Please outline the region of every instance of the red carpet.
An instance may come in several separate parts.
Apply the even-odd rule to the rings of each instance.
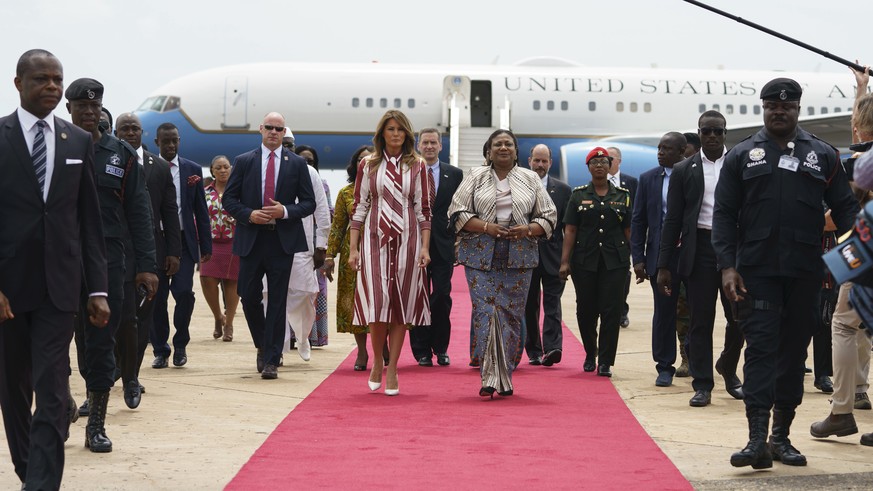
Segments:
[[[692,489],[689,483],[644,431],[608,380],[580,370],[584,355],[581,345],[565,327],[562,363],[549,368],[528,366],[526,355],[513,377],[515,396],[490,400],[478,397],[480,383],[478,369],[468,368],[470,303],[463,269],[457,268],[453,280],[453,337],[449,354],[453,364],[449,367],[417,367],[407,346],[399,364],[400,396],[388,398],[382,391],[370,392],[367,385],[368,372],[353,372],[354,353],[309,396],[290,413],[227,486],[227,490],[279,489],[412,489],[438,488],[461,489]]]

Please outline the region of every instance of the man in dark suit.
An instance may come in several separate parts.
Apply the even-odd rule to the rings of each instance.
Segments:
[[[275,379],[284,341],[287,292],[294,253],[309,250],[301,219],[315,211],[315,197],[306,160],[282,147],[282,138],[285,131],[285,119],[281,114],[273,112],[266,115],[260,127],[262,142],[260,147],[235,158],[232,172],[223,197],[223,206],[237,221],[232,253],[241,257],[238,288],[245,315],[257,352],[257,367],[263,379]],[[263,278],[266,274],[268,289],[266,316],[262,303]]]
[[[650,279],[654,300],[654,311],[652,329],[652,352],[658,374],[655,384],[660,387],[670,386],[675,372],[673,365],[676,360],[676,326],[677,296],[667,296],[658,291],[655,275],[661,238],[662,225],[667,211],[667,191],[673,166],[683,159],[683,154],[686,144],[684,136],[676,132],[669,132],[662,137],[659,143],[657,155],[659,166],[643,173],[640,177],[633,214],[631,229],[631,247],[633,266],[637,284]],[[675,275],[671,289],[678,291],[679,276]],[[668,267],[675,273],[675,262]]]
[[[181,230],[182,250],[179,271],[171,277],[167,276],[162,281],[155,301],[153,325],[150,335],[155,357],[152,368],[167,368],[171,350],[168,342],[170,330],[167,301],[169,293],[173,294],[176,304],[173,319],[176,332],[173,338],[173,364],[179,368],[187,363],[186,346],[190,340],[189,327],[194,306],[193,280],[195,267],[198,262],[207,262],[212,254],[211,227],[202,180],[202,169],[200,165],[178,155],[180,136],[177,128],[172,123],[164,123],[157,127],[155,142],[159,148],[161,157],[169,163],[174,183]]]
[[[620,167],[622,158],[620,149],[616,147],[607,147],[608,152],[613,161],[613,165],[611,169],[615,173],[610,173],[609,180],[617,187],[623,188],[628,190],[630,194],[632,203],[635,203],[636,193],[638,185],[638,180],[634,177],[620,172]],[[629,294],[631,279],[631,273],[628,269],[625,286],[622,315],[620,319],[620,325],[623,329],[629,326],[629,305],[626,300]]]
[[[447,211],[455,192],[463,179],[463,171],[444,162],[439,162],[439,153],[442,149],[440,131],[435,128],[426,128],[419,131],[418,149],[428,166],[428,171],[432,178],[435,195],[431,207],[432,221],[430,248],[431,261],[427,268],[430,294],[431,322],[430,326],[418,326],[410,331],[410,345],[414,356],[420,366],[433,366],[432,356],[436,354],[438,365],[447,366],[450,362],[447,351],[450,340],[451,327],[450,316],[452,306],[451,291],[451,282],[455,260],[454,244],[456,235],[448,226]]]
[[[528,161],[530,168],[540,176],[543,186],[557,208],[557,220],[551,239],[539,241],[539,264],[533,271],[525,309],[525,321],[527,332],[525,347],[530,364],[550,366],[560,362],[562,357],[562,314],[560,300],[566,283],[558,277],[563,243],[563,216],[572,191],[567,184],[547,174],[552,164],[550,147],[540,143],[532,148]],[[539,325],[541,295],[544,315],[541,340]]]
[[[716,266],[716,259],[711,240],[714,199],[715,190],[725,153],[726,120],[718,111],[707,111],[702,114],[698,122],[700,136],[702,140],[702,151],[676,165],[669,184],[667,213],[662,229],[657,278],[659,292],[669,296],[680,292],[670,290],[673,282],[670,266],[678,254],[677,274],[686,280],[691,323],[687,337],[687,351],[695,393],[689,402],[694,408],[709,405],[714,384],[712,358],[713,342],[712,338],[716,312],[716,299],[720,295],[724,314],[728,322],[725,335],[725,348],[715,368],[724,376],[727,391],[738,400],[743,398],[741,383],[735,373],[743,343],[743,338],[733,317],[728,299],[721,287],[721,275]]]
[[[50,52],[30,49],[18,61],[14,83],[20,94],[20,108],[0,120],[0,224],[0,399],[7,442],[16,473],[27,489],[59,489],[64,467],[64,436],[68,429],[69,369],[69,350],[83,279],[88,289],[88,315],[93,324],[104,327],[109,321],[105,251],[100,211],[94,179],[92,140],[86,132],[52,115],[64,91],[62,65]],[[36,411],[31,414],[34,392],[36,396]]]
[[[159,282],[165,282],[179,271],[181,253],[181,241],[175,188],[169,164],[158,156],[145,150],[142,145],[142,125],[138,117],[132,113],[124,113],[117,118],[115,131],[117,136],[131,145],[136,151],[139,163],[144,174],[152,206],[153,229]],[[132,409],[139,405],[141,397],[141,387],[138,377],[153,322],[154,301],[146,301],[137,305],[136,318],[126,320],[134,324],[120,330],[117,342],[119,366],[124,384],[124,401]]]

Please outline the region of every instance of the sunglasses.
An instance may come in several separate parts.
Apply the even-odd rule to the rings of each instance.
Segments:
[[[726,129],[724,128],[702,127],[704,128],[699,128],[699,134],[706,136],[713,135],[720,136],[726,133]]]
[[[284,127],[274,126],[265,124],[264,123],[263,128],[268,131],[273,131],[282,133],[286,132]]]

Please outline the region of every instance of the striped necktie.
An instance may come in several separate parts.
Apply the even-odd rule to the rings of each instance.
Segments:
[[[436,191],[434,173],[433,167],[428,167],[428,177],[429,197],[430,199],[429,206],[432,211],[435,204]]]
[[[382,234],[381,244],[386,244],[395,237],[399,237],[402,231],[403,223],[402,211],[403,207],[402,178],[398,158],[386,156],[386,163],[385,180],[383,188],[382,206],[380,208],[380,218],[379,227]]]
[[[41,193],[45,192],[46,169],[47,163],[47,150],[44,132],[47,123],[42,120],[38,120],[36,124],[38,128],[33,143],[32,157],[36,175],[39,185]]]

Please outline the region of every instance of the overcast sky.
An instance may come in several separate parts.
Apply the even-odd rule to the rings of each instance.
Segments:
[[[104,103],[115,115],[136,108],[151,91],[180,76],[203,69],[232,64],[268,61],[505,64],[536,56],[558,56],[591,66],[802,70],[851,73],[838,63],[679,0],[559,0],[514,1],[436,0],[416,3],[408,0],[298,0],[294,1],[238,0],[187,1],[173,0],[114,1],[108,0],[5,0],[0,8],[4,38],[0,52],[0,113],[9,114],[19,103],[13,83],[17,58],[27,49],[41,47],[54,53],[64,64],[66,84],[80,77],[94,77],[106,85]],[[709,4],[849,59],[873,64],[873,43],[866,34],[873,17],[873,2],[866,0],[797,0],[793,1],[710,0]],[[57,114],[68,119],[65,109],[60,106]],[[866,23],[853,30],[852,24],[860,20]]]

